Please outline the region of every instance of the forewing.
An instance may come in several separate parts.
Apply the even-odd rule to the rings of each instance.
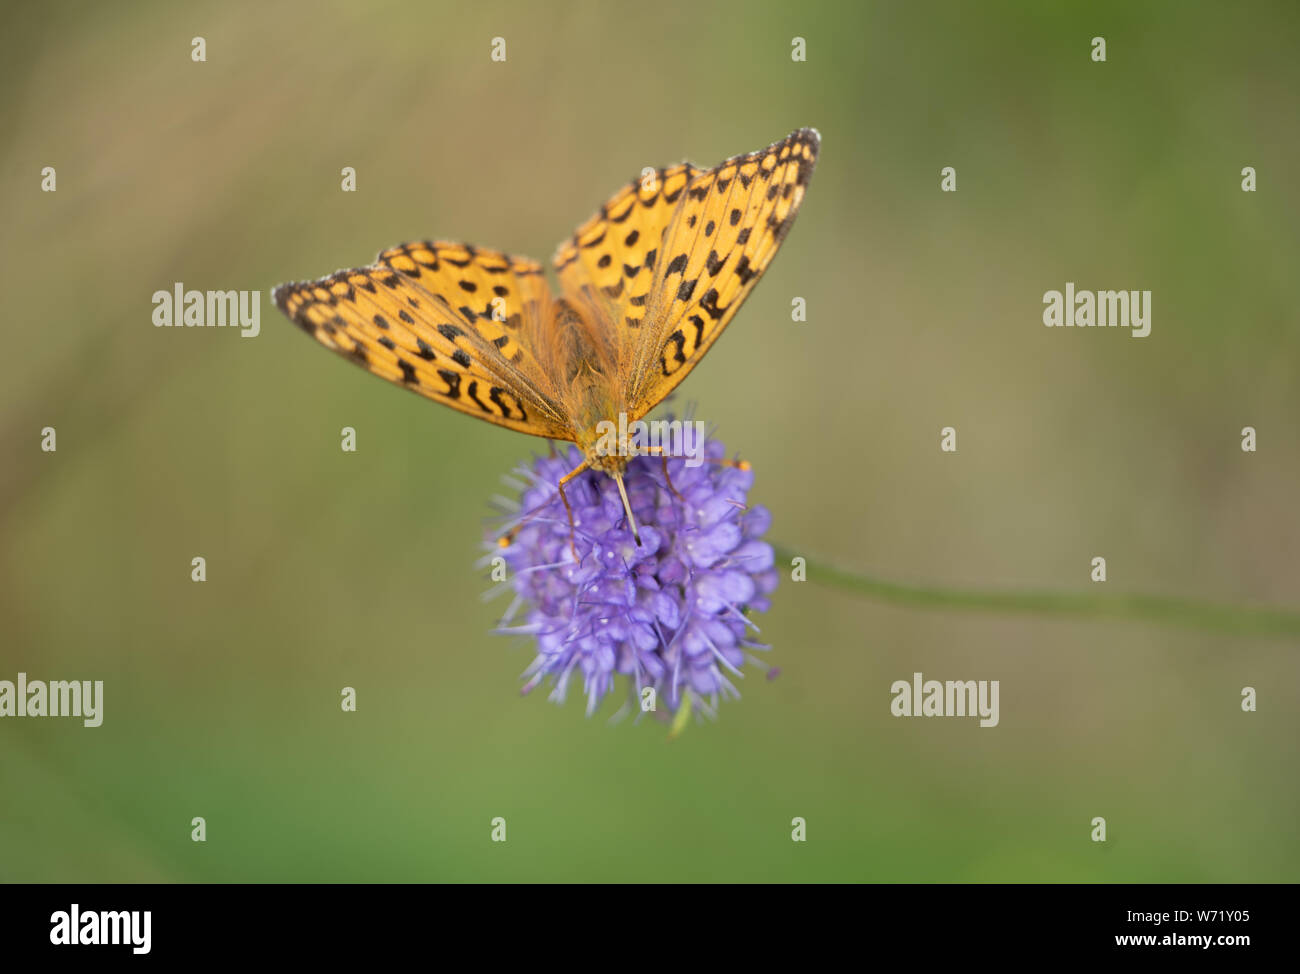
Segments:
[[[638,418],[663,399],[697,364],[726,327],[774,257],[797,215],[816,161],[820,139],[815,129],[802,129],[763,150],[733,158],[695,177],[686,189],[665,234],[647,307],[646,326],[627,380],[626,399]]]
[[[593,309],[618,358],[622,398],[637,419],[662,400],[708,351],[770,263],[796,216],[816,161],[820,139],[815,129],[802,129],[763,150],[731,158],[710,171],[686,163],[659,171],[657,180],[636,180],[618,192],[557,251],[554,260],[565,295]]]
[[[593,316],[610,358],[620,366],[620,388],[646,333],[646,314],[664,237],[689,183],[703,172],[688,162],[642,175],[620,190],[558,248],[553,258],[563,293]]]
[[[317,341],[379,376],[460,411],[518,431],[550,438],[571,439],[573,434],[552,379],[540,368],[534,349],[552,298],[538,262],[461,244],[423,241],[386,249],[372,266],[336,272],[316,281],[279,285],[273,295],[278,307]]]

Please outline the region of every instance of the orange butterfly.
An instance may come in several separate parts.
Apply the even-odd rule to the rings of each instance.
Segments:
[[[419,241],[386,250],[368,267],[340,271],[314,282],[282,284],[273,291],[277,307],[319,342],[386,379],[463,412],[524,433],[576,443],[586,459],[557,484],[567,510],[564,485],[590,467],[616,479],[634,537],[638,534],[622,480],[630,455],[612,450],[597,428],[603,422],[638,421],[666,397],[708,351],[770,263],[798,212],[817,158],[821,136],[807,127],[762,150],[731,158],[707,171],[686,163],[646,173],[618,192],[556,250],[554,261],[563,296],[553,297],[537,261],[456,243]]]

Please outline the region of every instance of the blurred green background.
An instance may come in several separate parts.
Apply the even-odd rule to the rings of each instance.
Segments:
[[[342,363],[288,324],[268,300],[273,285],[371,261],[380,248],[419,237],[458,239],[541,258],[645,165],[716,162],[811,124],[823,133],[822,157],[797,226],[728,334],[680,391],[758,471],[752,499],[774,511],[773,541],[884,577],[935,584],[1091,592],[1089,559],[1107,557],[1110,591],[1300,606],[1297,415],[1300,17],[1294,4],[797,4],[793,3],[21,5],[6,13],[1,181],[6,352],[0,359],[0,679],[104,679],[104,726],[52,719],[0,721],[0,878],[11,881],[563,880],[1296,881],[1300,671],[1294,639],[1242,639],[1142,624],[931,612],[889,607],[787,579],[761,623],[781,678],[749,674],[742,699],[670,742],[662,725],[585,719],[579,694],[562,707],[516,693],[530,644],[488,634],[505,602],[481,603],[480,539],[500,477],[542,443],[453,414]],[[1041,295],[1065,285],[1153,290],[1152,335],[1043,328]],[[935,679],[999,679],[1002,724],[891,718],[889,686],[918,670]],[[262,290],[262,335],[152,327],[151,293],[173,287]],[[340,713],[342,686],[358,688],[359,712]],[[358,429],[358,453],[339,451],[340,427]],[[958,454],[938,451],[945,425],[958,428]],[[1242,426],[1259,429],[1258,453],[1239,450]],[[57,193],[39,192],[41,167],[57,167]],[[508,843],[489,842],[492,817],[507,818]],[[941,167],[956,167],[958,192],[939,192]],[[1093,816],[1107,818],[1109,842],[1088,840]],[[340,192],[341,167],[356,166],[358,192]],[[1240,712],[1245,685],[1259,689],[1259,712]],[[808,322],[790,322],[791,297],[807,298]],[[191,817],[207,818],[208,842],[190,842]],[[1241,167],[1257,168],[1259,192],[1241,192]],[[58,453],[38,449],[45,425],[57,427]],[[189,580],[193,556],[207,558],[208,582]],[[792,817],[807,819],[808,842],[790,841]],[[191,62],[191,37],[206,38],[207,63]],[[492,37],[507,39],[507,62],[489,60]],[[807,38],[807,62],[791,62],[792,37]],[[1089,58],[1094,35],[1107,38],[1107,62]]]

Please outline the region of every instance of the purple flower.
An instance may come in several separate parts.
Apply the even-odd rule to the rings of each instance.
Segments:
[[[572,508],[577,564],[570,550],[570,523],[555,484],[583,459],[574,446],[554,457],[541,457],[518,471],[527,484],[520,511],[507,526],[518,529],[503,550],[491,536],[493,551],[505,558],[515,598],[498,631],[537,637],[537,656],[525,671],[525,694],[546,681],[552,686],[551,699],[561,703],[574,676],[582,680],[589,716],[614,687],[616,674],[627,675],[638,711],[643,687],[655,687],[656,711],[662,717],[677,712],[685,696],[692,708],[712,715],[720,697],[740,696],[728,675],[739,677],[749,649],[767,649],[749,638],[757,629],[746,614],[766,610],[777,582],[772,546],[760,540],[771,523],[766,508],[745,506],[754,473],[747,468],[708,461],[690,468],[682,458],[668,459],[669,489],[660,457],[637,456],[628,463],[624,481],[643,543],[636,545],[614,480],[606,474],[588,470],[565,487]],[[717,461],[725,454],[722,444],[709,440],[704,456]]]

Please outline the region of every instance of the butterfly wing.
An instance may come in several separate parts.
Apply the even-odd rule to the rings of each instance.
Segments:
[[[279,285],[272,294],[278,307],[317,341],[379,376],[460,411],[527,434],[569,440],[574,435],[551,378],[541,368],[534,353],[552,299],[539,262],[460,244],[424,242],[405,244],[382,252],[373,266],[341,271],[315,281]]]
[[[634,420],[640,418],[671,392],[711,347],[770,263],[793,222],[802,201],[817,158],[821,138],[815,129],[802,129],[763,150],[735,157],[706,172],[686,164],[664,171],[657,192],[648,192],[639,180],[619,192],[558,251],[554,260],[566,295],[582,295],[597,306],[606,326],[619,333],[621,392]]]
[[[601,209],[558,248],[553,260],[564,294],[587,311],[603,327],[601,336],[624,376],[629,368],[643,339],[648,304],[666,232],[687,186],[704,171],[688,163],[645,173],[617,192]]]

